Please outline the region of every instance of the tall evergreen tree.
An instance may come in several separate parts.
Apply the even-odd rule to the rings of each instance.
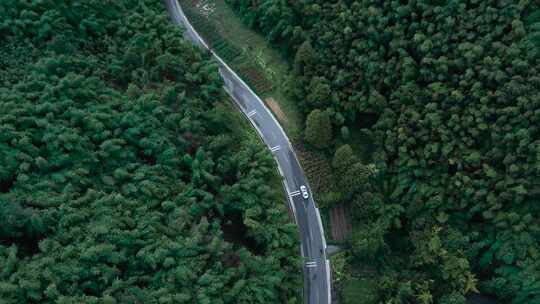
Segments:
[[[311,112],[307,117],[305,133],[305,138],[308,143],[313,146],[320,149],[329,147],[332,141],[332,126],[329,117],[327,113],[316,109]]]
[[[310,42],[307,40],[301,44],[296,53],[294,60],[294,69],[297,75],[304,76],[310,76],[314,71],[315,64],[317,55]]]

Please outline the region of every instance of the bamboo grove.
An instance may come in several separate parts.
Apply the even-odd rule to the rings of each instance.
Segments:
[[[408,1],[344,0],[329,1],[321,0],[227,0],[247,25],[264,33],[273,44],[289,57],[294,69],[289,91],[307,117],[306,142],[332,155],[339,178],[332,202],[350,204],[355,222],[348,264],[368,263],[378,271],[377,298],[384,303],[464,303],[464,295],[478,291],[496,296],[503,303],[540,303],[540,146],[540,79],[539,75],[540,7],[536,0],[412,0]],[[362,131],[377,144],[371,166],[354,168],[359,158],[348,146],[337,146],[349,132]],[[333,129],[333,138],[320,141],[312,136],[322,129]],[[326,111],[330,124],[322,113]]]
[[[170,22],[161,1],[147,0],[98,1],[94,0],[50,0],[34,1],[4,0],[0,3],[0,303],[298,303],[301,288],[297,232],[287,213],[280,188],[269,183],[277,178],[272,158],[262,145],[243,130],[243,122],[226,100],[216,65],[208,54],[183,41],[181,31]]]

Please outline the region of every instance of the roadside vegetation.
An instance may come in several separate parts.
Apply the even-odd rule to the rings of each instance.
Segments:
[[[223,0],[180,0],[183,9],[193,25],[219,56],[227,62],[252,89],[266,102],[271,98],[283,112],[287,113],[286,117],[277,117],[291,137],[300,137],[302,128],[302,119],[295,104],[289,99],[284,96],[284,88],[281,84],[286,82],[289,74],[289,67],[288,63],[279,51],[273,49],[263,36],[247,28]]]
[[[287,213],[280,181],[271,156],[245,121],[226,98],[216,64],[208,54],[191,46],[168,18],[163,3],[157,0],[92,1],[30,1],[6,0],[0,3],[0,303],[300,303],[302,286],[297,230]]]
[[[540,210],[538,206],[540,179],[540,133],[539,55],[540,7],[533,1],[334,1],[226,0],[247,26],[261,33],[289,60],[294,79],[284,83],[288,97],[301,113],[303,147],[331,160],[332,174],[316,200],[329,208],[339,205],[347,205],[353,224],[340,282],[346,303],[355,297],[355,290],[369,289],[371,303],[464,303],[466,296],[478,292],[496,297],[501,303],[540,303]]]
[[[271,44],[262,34],[246,26],[242,20],[224,0],[178,0],[186,14],[196,29],[217,54],[227,62],[240,76],[263,100],[283,126],[293,144],[302,166],[310,181],[311,190],[319,197],[328,192],[334,183],[331,164],[332,154],[322,150],[313,149],[305,145],[304,130],[306,117],[302,111],[301,106],[291,94],[290,90],[295,79],[293,72],[292,59]],[[369,157],[369,151],[372,146],[368,138],[352,129],[350,133],[350,142],[363,156]],[[322,220],[329,228],[332,217],[338,220],[335,226],[350,227],[350,221],[339,212],[335,212],[330,208],[322,208]],[[328,228],[325,232],[332,243],[332,233]],[[318,201],[319,206],[324,206],[324,200]]]

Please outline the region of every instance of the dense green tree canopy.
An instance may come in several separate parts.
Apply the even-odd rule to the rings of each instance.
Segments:
[[[305,138],[308,143],[313,146],[320,149],[328,147],[330,145],[332,138],[332,126],[328,115],[326,112],[316,109],[311,112],[308,116],[306,121],[306,125]]]
[[[0,303],[297,303],[300,277],[296,232],[287,215],[281,193],[267,183],[275,177],[272,157],[264,148],[233,128],[239,120],[223,102],[225,98],[216,65],[207,54],[182,40],[180,31],[169,22],[161,1],[148,0],[98,1],[69,1],[59,0],[29,1],[7,0],[0,3]]]
[[[456,295],[473,290],[467,269],[468,263],[480,282],[476,285],[481,291],[495,295],[505,303],[538,303],[540,299],[540,209],[539,205],[540,173],[538,169],[540,144],[540,99],[539,54],[540,7],[537,1],[490,0],[478,1],[430,1],[426,0],[398,1],[347,0],[336,1],[227,0],[248,23],[266,34],[268,38],[285,49],[295,60],[297,86],[295,94],[307,114],[316,108],[325,109],[330,106],[351,124],[368,127],[380,148],[375,157],[381,181],[368,192],[375,196],[368,199],[361,195],[362,208],[374,210],[357,215],[357,220],[370,230],[374,222],[383,225],[387,248],[372,244],[381,244],[379,239],[368,241],[364,247],[385,250],[388,257],[403,256],[397,277],[398,285],[388,284],[390,291],[382,297],[406,302],[427,301],[430,292],[435,302],[459,299]],[[410,277],[417,278],[416,282],[435,280],[430,286],[405,286]],[[400,206],[399,212],[387,213],[388,206]],[[332,93],[332,98],[317,98],[328,91]],[[444,269],[433,269],[438,265],[445,265]],[[309,58],[315,52],[315,60]]]

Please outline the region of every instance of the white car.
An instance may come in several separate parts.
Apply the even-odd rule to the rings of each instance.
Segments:
[[[309,194],[307,190],[307,187],[305,185],[301,185],[303,186],[300,186],[300,188],[302,195],[304,199],[308,199],[309,198]]]

